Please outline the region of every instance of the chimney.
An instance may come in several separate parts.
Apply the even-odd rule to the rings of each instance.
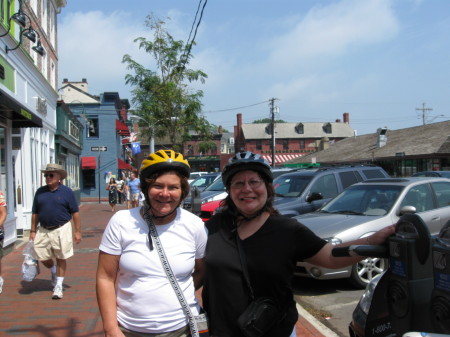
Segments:
[[[343,115],[343,119],[344,123],[348,124],[350,123],[349,118],[349,113],[347,112],[346,111]]]
[[[242,115],[243,114],[239,113],[237,115],[237,127],[240,129],[242,126]]]
[[[221,136],[223,132],[222,130],[223,130],[221,125],[220,127],[219,125],[218,130],[218,132]]]
[[[341,119],[336,119],[335,123],[336,122],[337,123],[341,123]]]
[[[386,128],[388,127],[383,127],[385,128],[379,128],[377,131],[377,136],[378,134],[377,141],[377,147],[380,148],[386,145],[387,141],[387,137],[386,134],[388,129]]]

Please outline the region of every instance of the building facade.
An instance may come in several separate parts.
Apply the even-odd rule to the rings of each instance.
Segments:
[[[123,140],[131,135],[126,123],[128,116],[129,103],[127,99],[121,99],[117,92],[105,92],[97,96],[89,94],[88,80],[84,79],[79,82],[70,82],[64,78],[61,90],[61,98],[78,119],[82,126],[81,136],[83,145],[80,157],[80,202],[100,202],[109,200],[106,185],[110,177],[118,177],[134,169],[127,161],[130,148]]]
[[[80,203],[80,157],[83,146],[83,140],[82,136],[84,131],[82,123],[78,120],[67,105],[62,101],[58,101],[57,110],[57,129],[55,137],[55,153],[56,161],[64,167],[67,172],[67,176],[64,182],[64,184],[73,190],[77,199],[78,203]]]
[[[0,139],[1,146],[0,189],[6,192],[8,216],[5,225],[5,246],[14,243],[19,235],[30,228],[32,203],[35,191],[44,183],[40,171],[48,162],[55,162],[55,142],[56,126],[58,60],[57,49],[57,15],[66,4],[66,0],[0,0],[0,117]]]
[[[365,164],[371,164],[381,166],[393,177],[399,177],[410,176],[416,172],[438,170],[450,170],[450,121],[442,122],[395,130],[391,130],[387,128],[379,128],[375,133],[347,138],[331,146],[325,150],[292,160],[287,164],[292,165],[306,163],[318,163],[322,165],[331,165],[344,164],[348,165]]]
[[[315,152],[328,148],[332,144],[341,140],[355,135],[355,131],[351,128],[349,118],[349,113],[343,113],[343,123],[339,118],[334,122],[313,123],[309,122],[283,123],[275,123],[275,134],[273,134],[271,123],[267,124],[261,123],[250,123],[246,124],[242,123],[242,114],[237,114],[237,123],[234,134],[235,152],[249,151],[260,154],[272,165],[272,159],[275,158],[275,166],[282,166],[284,162]]]

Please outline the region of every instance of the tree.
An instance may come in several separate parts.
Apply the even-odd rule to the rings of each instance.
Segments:
[[[142,65],[133,60],[131,55],[125,54],[122,61],[133,74],[126,74],[125,81],[132,86],[132,102],[136,110],[135,114],[141,118],[139,124],[144,136],[163,137],[168,135],[174,149],[180,139],[179,135],[185,136],[190,129],[202,134],[207,130],[209,124],[201,113],[203,92],[200,90],[194,91],[187,84],[194,81],[206,82],[207,74],[200,70],[192,70],[187,67],[192,56],[190,52],[191,46],[185,46],[183,41],[177,41],[164,29],[165,21],[161,20],[151,14],[146,18],[145,25],[154,33],[152,42],[143,37],[138,37],[133,41],[139,43],[139,48],[144,50],[151,55],[156,62],[156,70],[147,69]],[[205,133],[204,137],[209,137]]]

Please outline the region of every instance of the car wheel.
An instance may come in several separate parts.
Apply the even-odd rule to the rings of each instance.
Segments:
[[[382,274],[387,269],[388,265],[387,259],[379,258],[371,258],[369,257],[352,266],[352,270],[351,275],[349,280],[351,284],[359,289],[364,289],[371,280],[378,275]]]

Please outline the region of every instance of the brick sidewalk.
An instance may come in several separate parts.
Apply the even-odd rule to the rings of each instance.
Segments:
[[[5,283],[2,294],[0,294],[0,337],[14,336],[39,337],[86,337],[103,336],[101,317],[98,310],[95,294],[95,276],[98,254],[98,246],[104,229],[112,213],[108,204],[82,204],[80,211],[83,239],[81,243],[75,246],[75,255],[67,261],[67,271],[64,283],[64,298],[60,300],[51,300],[52,288],[50,277],[50,271],[41,265],[41,272],[33,282],[22,282],[21,267],[23,259],[22,251],[23,243],[2,259],[2,272]],[[303,318],[299,318],[297,325],[297,336],[323,336],[312,324]],[[124,209],[124,205],[117,208]]]

